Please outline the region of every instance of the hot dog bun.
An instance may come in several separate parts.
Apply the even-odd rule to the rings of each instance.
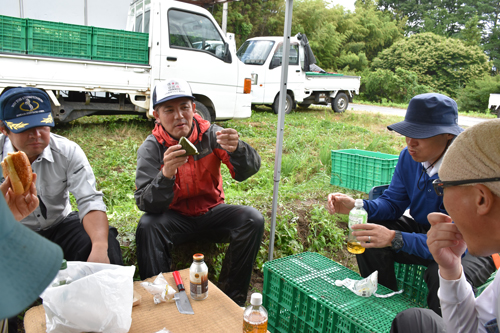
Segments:
[[[5,177],[9,176],[11,184],[13,190],[16,195],[22,194],[27,191],[30,186],[32,182],[33,176],[31,165],[27,156],[23,151],[19,151],[14,153],[10,153],[6,156],[1,164],[3,172],[3,176]]]

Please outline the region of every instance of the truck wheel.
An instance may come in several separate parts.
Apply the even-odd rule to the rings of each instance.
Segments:
[[[305,109],[309,108],[311,104],[312,103],[300,103],[302,104],[298,104],[300,108]]]
[[[210,112],[206,106],[199,101],[195,101],[194,103],[196,104],[196,113],[198,113],[203,119],[208,121],[210,122],[212,121]]]
[[[293,100],[289,93],[288,95],[287,93],[286,97],[285,114],[287,114],[291,113],[293,106]],[[273,110],[275,114],[279,114],[279,98],[280,94],[278,94],[275,98],[274,102],[272,106]]]
[[[339,93],[335,98],[333,103],[331,104],[332,108],[335,112],[344,112],[348,107],[349,100],[348,99],[347,95],[344,93]]]

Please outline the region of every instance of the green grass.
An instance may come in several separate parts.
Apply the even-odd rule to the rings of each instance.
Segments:
[[[401,117],[349,111],[342,114],[332,113],[329,108],[312,107],[306,111],[294,112],[286,116],[285,121],[281,179],[280,179],[274,258],[281,257],[305,251],[315,251],[331,258],[338,258],[345,247],[345,219],[330,215],[325,208],[328,193],[339,191],[365,198],[365,194],[330,185],[331,165],[330,150],[353,148],[396,154],[404,147],[404,138],[386,129],[388,124],[400,121]],[[103,191],[110,224],[118,228],[125,264],[136,264],[134,233],[142,212],[137,209],[133,195],[135,188],[136,151],[153,128],[153,123],[135,116],[91,116],[63,125],[58,125],[53,131],[78,143],[86,153],[97,179],[98,189]],[[227,203],[253,206],[261,211],[266,219],[266,229],[257,261],[257,268],[261,269],[268,257],[269,233],[271,220],[277,128],[277,117],[268,107],[253,111],[251,118],[219,123],[224,127],[231,127],[239,132],[241,139],[253,146],[259,153],[262,159],[262,166],[258,173],[244,182],[233,181],[226,166],[222,168]],[[217,248],[219,252],[214,254],[211,263],[215,272],[213,276],[216,280],[222,262],[225,245],[221,244]]]

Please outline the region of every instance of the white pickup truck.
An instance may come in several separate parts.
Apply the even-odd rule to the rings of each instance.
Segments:
[[[0,49],[0,92],[12,87],[22,86],[39,88],[47,91],[52,101],[54,120],[64,123],[91,114],[142,114],[152,118],[151,94],[156,84],[160,81],[178,77],[189,81],[196,100],[197,112],[210,121],[237,118],[247,118],[251,116],[250,72],[237,57],[233,34],[224,34],[211,14],[200,6],[169,0],[136,0],[131,3],[128,16],[127,30],[116,30],[4,16],[0,16]]]
[[[497,116],[497,118],[500,118],[500,94],[490,94],[488,106],[488,109],[492,112],[490,113],[495,113]]]
[[[349,76],[333,73],[322,73],[310,70],[315,61],[314,56],[310,48],[305,35],[298,34],[290,39],[290,47],[287,91],[285,113],[289,113],[296,108],[297,103],[301,107],[306,108],[313,104],[330,105],[335,112],[342,112],[346,110],[354,95],[359,94],[360,82],[360,76]],[[283,37],[255,37],[245,41],[239,49],[237,53],[238,58],[247,66],[251,68],[252,78],[252,104],[259,105],[272,105],[274,112],[278,114],[278,105],[280,89],[282,55],[283,49]],[[314,69],[320,69],[317,65]]]

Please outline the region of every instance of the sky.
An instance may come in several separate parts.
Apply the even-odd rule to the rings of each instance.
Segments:
[[[84,25],[84,0],[1,0],[0,15],[20,17],[20,3],[22,3],[24,17],[27,18]],[[86,0],[88,8],[88,25],[113,29],[125,29],[128,9],[131,0]],[[340,4],[349,10],[354,11],[354,4],[355,0],[330,0],[333,5]]]

